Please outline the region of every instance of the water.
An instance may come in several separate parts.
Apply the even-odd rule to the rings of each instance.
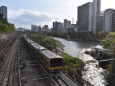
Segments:
[[[84,51],[87,49],[91,49],[89,48],[97,46],[96,44],[92,44],[79,42],[69,41],[64,39],[58,38],[54,38],[59,41],[65,46],[64,49],[65,52],[72,56],[79,58],[85,62],[85,63],[84,71],[82,71],[82,78],[91,83],[92,85],[97,86],[104,86],[106,85],[106,81],[104,75],[105,77],[105,70],[98,66],[98,62],[90,56],[84,53]]]

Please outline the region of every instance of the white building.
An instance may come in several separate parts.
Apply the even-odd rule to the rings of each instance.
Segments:
[[[104,15],[104,32],[106,33],[115,31],[115,28],[114,30],[115,26],[115,11],[112,9],[106,9]]]
[[[101,0],[93,0],[93,34],[96,34],[96,22],[97,16],[101,15],[100,14],[101,4]]]
[[[3,16],[4,17],[2,18],[7,20],[7,7],[5,6],[1,6],[0,8],[0,12]]]
[[[66,32],[69,27],[71,27],[71,21],[70,21],[66,19],[64,19],[64,28],[63,32]]]

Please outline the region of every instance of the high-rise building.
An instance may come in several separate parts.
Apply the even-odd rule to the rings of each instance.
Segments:
[[[51,31],[58,31],[58,23],[60,23],[56,21],[54,22],[53,23],[53,30]]]
[[[41,31],[41,26],[33,25],[31,25],[31,31],[36,32]]]
[[[97,16],[101,15],[100,14],[101,6],[101,0],[93,0],[93,34],[96,34],[96,24]]]
[[[115,30],[115,10],[113,9],[106,9],[104,15],[104,32],[106,33],[110,32],[114,32]]]
[[[4,15],[2,16],[4,17],[2,18],[7,20],[7,7],[5,6],[1,6],[0,9],[0,14]]]
[[[44,25],[42,28],[43,33],[44,32],[48,32],[49,29],[48,25]]]
[[[104,12],[100,12],[100,14],[101,15],[97,16],[96,21],[96,33],[97,33],[101,31],[103,31],[104,26],[103,28],[104,24]]]
[[[66,19],[64,19],[64,30],[62,31],[67,32],[67,30],[70,26],[71,28],[71,21],[70,21]]]
[[[55,21],[57,22],[53,22],[53,30],[51,31],[58,31],[63,32],[63,27],[64,29],[63,24],[64,23],[59,22]]]
[[[80,32],[91,32],[92,30],[92,24],[93,20],[92,22],[93,14],[93,3],[91,2],[89,2],[83,5],[78,7],[78,27],[77,31]]]
[[[59,23],[58,26],[58,31],[60,32],[64,32],[64,27],[63,23]]]

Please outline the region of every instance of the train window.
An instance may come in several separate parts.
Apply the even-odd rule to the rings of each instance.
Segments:
[[[63,59],[61,58],[54,58],[56,59],[51,59],[50,62],[50,67],[54,67],[63,66]]]

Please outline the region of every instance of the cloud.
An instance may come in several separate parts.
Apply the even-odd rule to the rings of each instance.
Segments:
[[[62,23],[63,19],[67,18],[67,16],[60,14],[58,14],[54,15],[56,14],[51,14],[43,12],[35,11],[28,10],[24,10],[12,11],[11,10],[7,13],[9,13],[8,17],[9,15],[9,22],[14,23],[16,27],[20,27],[29,28],[30,30],[31,24],[42,25],[48,24],[51,28],[52,24],[52,22],[58,20],[56,21],[61,21]]]

